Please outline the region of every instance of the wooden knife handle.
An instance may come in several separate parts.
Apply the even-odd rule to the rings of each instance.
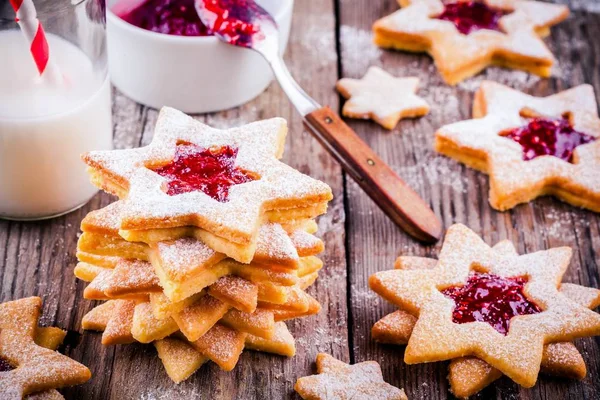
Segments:
[[[426,203],[384,162],[373,151],[341,118],[328,107],[323,107],[305,116],[305,123],[315,136],[380,208],[398,225],[409,234],[418,240],[429,243],[437,242],[442,234],[441,222]]]

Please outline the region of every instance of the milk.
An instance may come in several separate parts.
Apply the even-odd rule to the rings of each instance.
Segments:
[[[105,72],[93,70],[92,63],[82,51],[68,41],[48,33],[50,53],[65,79],[64,84],[58,86],[50,84],[40,78],[21,33],[16,31],[0,31],[0,50],[3,55],[0,65],[0,218],[37,219],[60,215],[83,205],[97,192],[91,184],[79,156],[88,150],[112,149],[112,134],[110,85]]]

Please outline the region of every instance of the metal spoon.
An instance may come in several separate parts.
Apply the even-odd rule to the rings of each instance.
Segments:
[[[442,234],[441,223],[427,204],[384,162],[371,149],[339,116],[328,107],[321,106],[305,92],[292,77],[279,52],[279,34],[278,27],[272,16],[252,0],[196,0],[196,8],[202,22],[221,40],[232,45],[251,49],[259,53],[267,60],[284,92],[303,118],[304,123],[308,129],[382,210],[398,225],[414,238],[424,242],[436,242]]]

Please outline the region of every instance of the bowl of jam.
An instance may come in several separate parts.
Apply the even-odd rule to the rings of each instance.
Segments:
[[[248,102],[264,91],[272,81],[273,76],[267,63],[250,49],[237,48],[220,42],[200,20],[195,8],[194,0],[108,0],[107,29],[109,71],[113,84],[127,96],[142,104],[155,108],[170,106],[188,113],[206,113],[232,108]],[[285,52],[291,26],[293,0],[256,0],[264,8],[275,18],[280,30],[280,52]]]

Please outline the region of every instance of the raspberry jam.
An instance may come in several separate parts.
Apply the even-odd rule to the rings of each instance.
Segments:
[[[6,372],[15,369],[15,368],[10,365],[4,358],[0,357],[0,372]]]
[[[248,182],[255,180],[255,178],[236,167],[235,162],[238,150],[227,146],[217,149],[207,149],[191,144],[181,144],[177,146],[174,160],[169,164],[153,170],[168,180],[167,194],[171,196],[194,191],[201,191],[220,202],[228,202],[229,190],[231,186]]]
[[[246,47],[251,47],[255,42],[264,38],[260,28],[260,20],[272,20],[271,16],[263,9],[252,0],[198,0],[198,11],[202,20],[214,34],[220,36],[230,43],[234,45]]]
[[[504,335],[508,333],[510,321],[514,316],[521,315],[535,314],[542,311],[538,306],[527,299],[523,291],[527,281],[524,277],[504,278],[493,274],[477,273],[471,273],[467,282],[464,286],[451,287],[441,291],[445,296],[454,300],[455,306],[452,317],[454,323],[460,324],[477,321],[486,322],[492,326],[495,330]]]
[[[523,149],[523,159],[527,161],[543,155],[550,155],[561,159],[568,162],[572,162],[573,152],[578,146],[589,143],[597,139],[594,137],[575,130],[568,119],[563,117],[562,119],[556,120],[537,118],[532,119],[527,125],[513,129],[501,135],[511,139],[520,144]]]
[[[270,19],[269,14],[252,0],[147,0],[134,9],[127,9],[120,4],[112,10],[120,17],[135,26],[154,32],[182,36],[206,36],[219,35],[232,44],[251,48],[254,42],[263,38],[258,20],[262,18]]]
[[[459,32],[466,35],[477,30],[486,29],[500,31],[499,24],[499,20],[505,14],[501,11],[488,7],[486,4],[475,1],[446,2],[443,13],[436,18],[439,19],[449,21],[455,25]]]
[[[182,36],[207,36],[211,34],[208,29],[201,21],[196,10],[194,0],[147,0],[132,10],[128,10],[124,13],[114,10],[117,15],[125,21],[143,29],[159,33]]]

